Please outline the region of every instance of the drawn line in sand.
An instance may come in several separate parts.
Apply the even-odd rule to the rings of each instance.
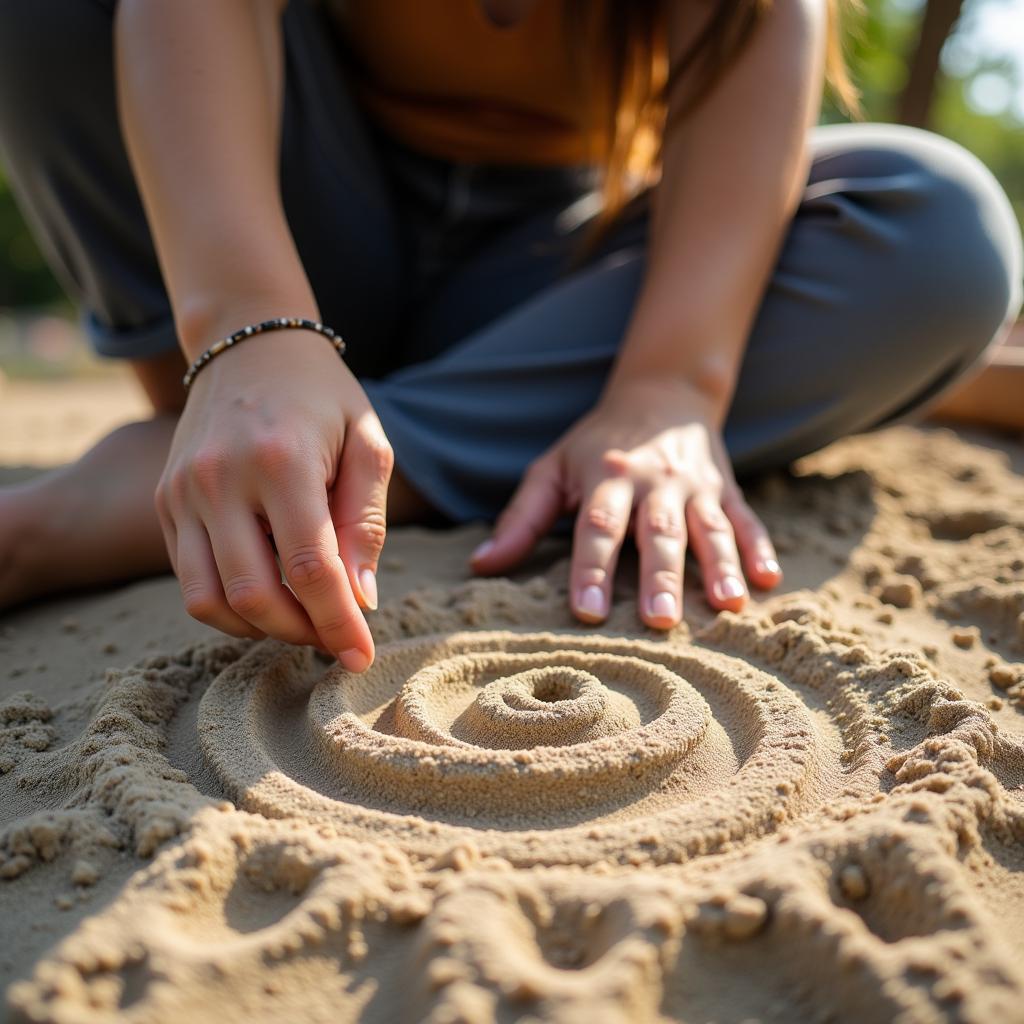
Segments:
[[[876,788],[881,755],[845,756],[837,733],[815,717],[792,689],[738,658],[694,646],[682,648],[641,640],[550,633],[472,632],[382,644],[373,668],[358,677],[332,666],[319,676],[312,656],[273,644],[259,645],[214,681],[202,701],[198,726],[203,751],[229,795],[242,808],[276,818],[299,817],[347,836],[393,840],[414,857],[436,857],[467,837],[482,851],[517,863],[679,862],[765,834],[852,787]]]

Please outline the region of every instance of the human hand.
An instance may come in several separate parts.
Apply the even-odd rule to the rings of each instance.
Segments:
[[[386,493],[393,464],[392,450],[362,388],[331,346],[311,332],[284,330],[254,337],[211,362],[195,380],[176,430],[166,466],[157,488],[155,502],[174,571],[179,579],[186,610],[196,619],[234,636],[272,636],[292,644],[312,644],[334,655],[350,671],[362,671],[373,662],[374,645],[361,608],[377,608],[375,571],[385,536]],[[282,584],[271,537],[288,585]]]
[[[698,389],[680,381],[632,381],[617,384],[551,448],[531,464],[512,499],[498,519],[492,537],[472,553],[471,566],[482,575],[500,573],[519,563],[564,512],[577,511],[569,582],[571,610],[585,623],[598,623],[607,617],[616,563],[627,531],[633,529],[639,554],[639,615],[648,626],[665,629],[679,623],[682,613],[682,578],[686,546],[690,543],[699,562],[708,599],[716,609],[740,610],[748,596],[743,574],[755,586],[769,590],[781,581],[782,573],[766,530],[744,499],[736,483],[716,422],[714,403]]]

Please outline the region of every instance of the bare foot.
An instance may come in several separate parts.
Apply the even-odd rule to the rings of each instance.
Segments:
[[[153,503],[154,490],[166,460],[177,417],[168,414],[117,428],[76,462],[0,490],[0,608],[7,608],[44,595],[133,579],[169,571],[170,565]]]
[[[152,498],[167,458],[177,418],[174,413],[122,426],[101,440],[79,460],[16,485],[0,488],[0,609],[12,607],[38,597],[157,575],[172,571]],[[388,517],[391,524],[427,520],[431,509],[397,471],[388,493]]]

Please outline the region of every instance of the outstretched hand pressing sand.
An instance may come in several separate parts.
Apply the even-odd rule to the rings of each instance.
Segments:
[[[738,611],[747,599],[744,577],[759,588],[769,589],[781,582],[782,572],[766,529],[744,499],[735,479],[719,430],[722,402],[693,385],[677,381],[643,381],[633,378],[610,387],[602,401],[534,463],[495,526],[494,536],[473,553],[473,567],[483,573],[499,573],[520,562],[563,513],[576,511],[569,599],[575,615],[586,623],[602,622],[610,612],[613,581],[621,547],[628,532],[635,533],[640,562],[637,614],[651,628],[670,628],[681,620],[684,557],[688,545],[692,546],[702,569],[704,588],[713,607]]]

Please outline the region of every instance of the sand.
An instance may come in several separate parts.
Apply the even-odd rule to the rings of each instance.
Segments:
[[[466,580],[463,564],[483,530],[393,531],[383,562],[375,666],[356,678],[311,651],[226,638],[186,619],[169,578],[50,603],[6,616],[0,638],[0,974],[13,1021],[563,1021],[567,1022],[1024,1021],[1024,530],[1024,450],[1012,444],[903,427],[838,444],[749,492],[782,548],[786,587],[739,614],[713,614],[690,583],[686,623],[665,637],[639,627],[627,570],[610,621],[599,631],[581,628],[565,610],[566,545],[554,541],[514,580]]]

